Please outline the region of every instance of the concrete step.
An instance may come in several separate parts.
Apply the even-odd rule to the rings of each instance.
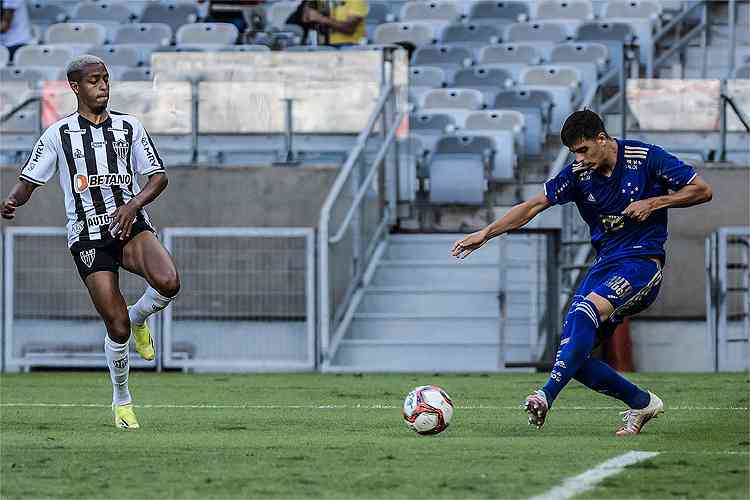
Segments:
[[[397,340],[420,341],[430,340],[445,342],[449,341],[480,342],[491,343],[499,340],[500,317],[471,317],[457,318],[435,317],[420,317],[397,315],[382,315],[378,316],[358,314],[353,320],[348,340],[370,340],[393,341]]]
[[[358,311],[364,313],[390,313],[417,312],[425,314],[482,313],[491,313],[499,309],[498,291],[491,289],[487,290],[457,289],[441,289],[419,288],[404,289],[400,287],[371,287],[366,289]]]
[[[499,268],[498,264],[472,263],[468,260],[458,261],[450,264],[426,260],[404,261],[406,260],[382,260],[375,272],[371,285],[376,286],[407,286],[417,284],[424,287],[441,288],[447,288],[464,285],[470,287],[485,289],[497,289],[499,285]]]
[[[366,340],[343,340],[332,364],[334,369],[379,372],[391,371],[400,372],[476,372],[503,371],[504,367],[501,359],[499,343],[495,342],[469,344],[465,343],[429,342],[418,343],[390,341],[390,342]]]
[[[413,260],[417,259],[448,263],[456,263],[456,258],[451,255],[454,243],[466,235],[460,234],[452,234],[426,237],[419,235],[413,235],[390,238],[385,256],[389,260]],[[497,264],[500,258],[499,249],[499,240],[492,240],[479,251],[471,255],[471,262]]]

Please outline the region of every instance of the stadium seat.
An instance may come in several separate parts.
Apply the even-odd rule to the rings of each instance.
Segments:
[[[507,182],[514,179],[518,156],[517,154],[519,150],[514,131],[501,129],[495,130],[476,130],[463,128],[459,131],[459,135],[463,137],[474,137],[487,138],[491,140],[493,153],[489,169],[488,177],[495,181]]]
[[[104,60],[109,67],[111,65],[129,67],[136,67],[143,64],[140,51],[136,48],[128,45],[106,45],[93,47],[88,50],[88,53],[99,57]]]
[[[455,74],[451,87],[458,88],[466,88],[478,90],[483,94],[484,103],[490,103],[494,102],[497,92],[513,85],[513,80],[512,73],[507,69],[496,67],[489,67],[480,66],[478,67],[466,68],[459,71]]]
[[[483,110],[470,113],[466,118],[462,128],[466,130],[505,130],[513,132],[518,143],[523,146],[525,142],[525,118],[523,114],[516,110]]]
[[[50,25],[57,23],[62,23],[68,21],[70,18],[69,14],[62,6],[51,3],[37,1],[27,3],[29,18],[32,24],[41,26],[45,29]]]
[[[582,95],[586,95],[589,90],[596,82],[601,74],[608,65],[608,56],[609,52],[606,46],[600,43],[592,42],[585,43],[577,42],[556,45],[552,51],[550,58],[550,63],[557,64],[562,64],[575,67],[581,72],[581,91]]]
[[[750,79],[750,64],[746,64],[737,67],[734,71],[733,77],[736,79]]]
[[[10,54],[7,48],[3,46],[0,46],[0,68],[7,66],[10,61]]]
[[[389,23],[383,24],[377,27],[373,37],[376,44],[388,45],[392,44],[405,45],[409,46],[413,48],[433,43],[435,39],[432,26],[428,23],[424,22],[415,22],[403,23],[400,22],[396,23]]]
[[[634,33],[632,29],[628,24],[593,21],[586,22],[577,28],[575,39],[580,42],[599,42],[608,47],[610,59],[610,64],[618,66],[624,51],[624,46],[633,43]]]
[[[7,82],[14,81],[37,82],[47,80],[58,80],[61,68],[57,67],[43,66],[15,66],[0,68],[0,82]]]
[[[169,25],[173,33],[182,25],[195,22],[198,18],[199,12],[196,6],[190,3],[173,3],[165,4],[158,2],[149,2],[141,14],[140,21],[143,23],[163,23]]]
[[[402,8],[399,17],[400,21],[404,22],[421,21],[428,22],[436,28],[436,32],[440,32],[444,28],[451,23],[460,20],[462,16],[459,10],[457,3],[450,0],[432,0],[434,1],[416,2],[408,2]]]
[[[501,39],[501,33],[496,27],[488,24],[473,24],[456,23],[448,26],[443,30],[441,38],[441,43],[454,46],[464,46],[472,49],[477,50],[484,46],[499,43]]]
[[[509,25],[506,29],[506,33],[504,40],[508,42],[532,42],[537,43],[544,42],[553,44],[565,42],[571,40],[573,31],[566,21],[560,21],[549,20],[545,21],[537,21],[526,23],[516,23]]]
[[[58,45],[50,46],[46,45],[34,46],[29,44],[18,49],[14,55],[13,61],[15,66],[19,67],[30,66],[55,67],[59,68],[64,67],[67,63],[75,54],[74,50],[69,47]]]
[[[443,46],[423,46],[418,48],[412,53],[411,62],[412,65],[418,65],[439,67],[444,70],[446,79],[451,80],[456,71],[464,67],[470,66],[473,62],[473,55],[470,49],[465,47]]]
[[[484,100],[481,92],[473,89],[449,88],[443,89],[432,89],[425,97],[423,109],[459,110],[477,110],[483,107]]]
[[[560,131],[565,120],[573,111],[575,106],[580,100],[580,73],[576,68],[556,65],[547,65],[526,68],[522,70],[520,82],[523,87],[529,89],[539,89],[549,91],[554,101],[550,126],[550,131],[556,134]]]
[[[640,62],[650,64],[654,59],[653,35],[660,23],[661,5],[658,0],[609,0],[606,4],[603,17],[609,22],[622,22],[631,26],[638,39]]]
[[[564,19],[576,21],[590,20],[594,19],[593,5],[591,0],[540,0],[537,4],[537,13],[535,19],[540,20],[547,20]]]
[[[409,85],[417,87],[440,88],[446,85],[446,81],[445,74],[442,68],[434,66],[411,66],[409,69]]]
[[[115,44],[127,44],[150,45],[158,46],[163,45],[170,45],[172,37],[172,30],[168,24],[162,23],[134,23],[120,26],[115,32],[113,42]]]
[[[520,111],[524,116],[526,128],[526,153],[538,156],[542,151],[542,147],[545,141],[549,122],[549,115],[552,108],[552,98],[549,92],[539,90],[509,89],[498,93],[493,108],[498,109],[508,109]]]
[[[270,7],[267,11],[267,20],[269,27],[281,28],[285,25],[287,20],[292,13],[294,13],[297,8],[299,2],[295,1],[277,1],[270,5]]]
[[[149,81],[153,80],[153,75],[150,67],[143,67],[129,68],[120,75],[121,81]]]
[[[484,205],[484,196],[487,189],[487,172],[492,161],[493,151],[493,142],[490,138],[462,135],[444,137],[438,140],[435,150],[429,159],[430,201],[436,204],[461,204],[479,206]]]
[[[368,13],[365,22],[367,36],[371,41],[374,37],[374,32],[378,25],[389,22],[395,21],[395,16],[391,9],[390,2],[384,1],[370,1]]]
[[[317,45],[313,46],[309,45],[297,45],[295,46],[291,46],[286,49],[286,51],[291,52],[325,52],[336,51],[337,49],[336,47],[325,45]]]
[[[232,45],[236,43],[239,33],[237,27],[230,23],[194,23],[181,26],[177,31],[175,37],[177,44],[211,44]]]
[[[44,36],[45,43],[50,44],[74,44],[103,45],[107,39],[107,32],[105,27],[96,23],[58,23],[48,27]]]
[[[520,73],[522,69],[530,65],[540,64],[543,58],[542,54],[536,45],[529,43],[508,43],[494,46],[488,46],[481,49],[479,56],[479,64],[483,66],[489,66],[500,67],[511,72],[514,80],[520,79]]]
[[[426,152],[430,152],[434,151],[438,140],[444,135],[453,133],[457,127],[456,119],[453,115],[439,112],[432,112],[428,110],[412,114],[409,119],[409,127],[410,133],[418,138],[421,142],[422,146]]]
[[[73,18],[77,22],[101,22],[99,21],[109,22],[126,23],[135,18],[134,14],[128,8],[127,2],[123,1],[112,0],[99,2],[90,0],[79,3],[74,10]]]
[[[521,1],[508,1],[482,0],[475,3],[470,7],[469,20],[471,23],[482,24],[488,24],[500,28],[504,25],[528,20],[530,16],[530,11],[528,3]]]

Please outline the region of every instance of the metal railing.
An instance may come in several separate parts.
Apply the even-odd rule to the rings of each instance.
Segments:
[[[707,341],[707,348],[711,361],[713,371],[739,370],[750,371],[750,227],[723,227],[709,236],[705,242]]]
[[[394,83],[393,58],[395,48],[386,48],[383,53],[385,77],[383,90],[374,111],[339,173],[320,211],[318,244],[319,322],[320,355],[323,367],[333,358],[339,343],[351,321],[354,310],[359,302],[366,272],[376,260],[376,251],[387,235],[388,229],[396,220],[397,199],[393,189],[386,189],[386,175],[398,185],[399,155],[396,134],[405,116],[405,110],[398,110],[398,90]],[[379,135],[379,147],[373,159],[368,158],[368,146]],[[335,264],[331,265],[333,255]]]
[[[673,56],[679,52],[684,60],[684,53],[688,45],[696,36],[701,35],[701,46],[703,53],[701,72],[702,77],[705,78],[707,73],[708,47],[708,39],[710,27],[709,16],[709,1],[703,0],[682,10],[676,17],[660,28],[654,36],[651,50],[655,51],[660,41],[667,39],[670,34],[674,37],[670,47],[656,58],[650,57],[647,62],[646,69],[646,78],[653,78],[657,70],[668,62]],[[701,10],[700,22],[686,34],[682,35],[685,20],[699,9]]]
[[[718,154],[719,161],[726,161],[728,127],[727,122],[727,106],[730,106],[748,133],[750,133],[750,120],[740,108],[736,104],[732,98],[727,92],[727,79],[721,80],[720,103],[720,138]]]

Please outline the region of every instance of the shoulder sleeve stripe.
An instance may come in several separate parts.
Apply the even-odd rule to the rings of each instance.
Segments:
[[[32,184],[38,185],[39,186],[43,186],[45,183],[39,180],[35,179],[32,178],[24,174],[19,174],[19,179],[23,180]]]

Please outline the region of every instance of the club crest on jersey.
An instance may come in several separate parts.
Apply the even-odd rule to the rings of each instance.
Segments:
[[[90,188],[97,187],[106,187],[116,185],[129,185],[132,181],[132,174],[108,174],[90,175],[76,174],[74,177],[74,190],[80,194]]]
[[[95,259],[96,248],[91,248],[93,249],[84,250],[80,252],[80,257],[82,262],[90,269]]]
[[[113,143],[113,148],[118,158],[124,161],[127,159],[128,149],[128,144],[125,140],[119,139]]]
[[[71,231],[76,235],[82,232],[85,226],[85,222],[81,220],[77,220],[71,227]]]

